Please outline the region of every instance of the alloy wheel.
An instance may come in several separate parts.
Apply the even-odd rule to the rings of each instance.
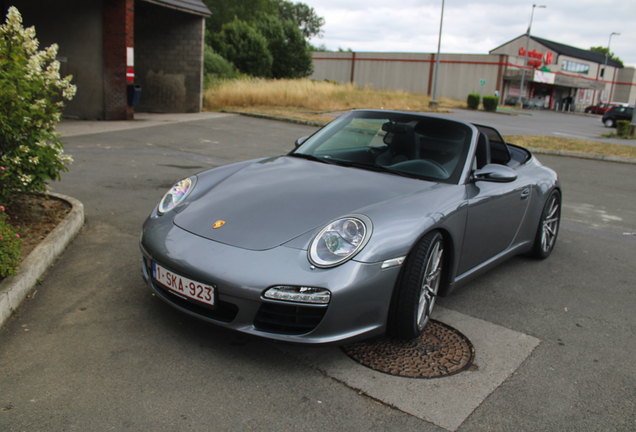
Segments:
[[[420,331],[424,329],[430,318],[439,288],[441,278],[442,266],[442,258],[443,252],[442,241],[438,241],[433,247],[428,259],[422,282],[417,311],[417,324]]]
[[[554,245],[558,231],[560,216],[559,212],[560,208],[558,197],[555,194],[551,199],[549,207],[542,224],[542,228],[541,247],[544,253],[546,253],[550,251]]]

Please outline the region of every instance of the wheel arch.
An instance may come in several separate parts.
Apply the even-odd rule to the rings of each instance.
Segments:
[[[444,251],[442,257],[443,261],[442,268],[442,275],[439,290],[437,295],[441,297],[445,295],[449,285],[448,281],[451,274],[451,266],[453,263],[452,256],[455,248],[452,239],[451,233],[443,227],[437,226],[432,226],[421,234],[413,243],[410,248],[405,260],[400,269],[398,276],[392,289],[391,299],[387,316],[387,321],[386,328],[387,334],[395,336],[397,327],[396,311],[399,302],[398,298],[400,289],[409,267],[407,264],[411,259],[415,259],[416,250],[425,237],[434,232],[441,234]]]
[[[442,235],[444,250],[443,259],[444,261],[442,269],[441,291],[437,294],[442,297],[446,296],[450,283],[452,270],[456,260],[455,255],[456,246],[454,239],[449,230],[441,226],[433,226],[422,232],[412,244],[406,256],[407,261],[414,250],[425,236],[434,231],[438,231]],[[402,279],[406,261],[401,267],[401,268],[393,288],[392,301],[397,287]]]

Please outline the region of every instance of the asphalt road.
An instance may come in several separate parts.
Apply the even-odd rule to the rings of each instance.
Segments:
[[[627,145],[636,145],[636,140],[630,140],[614,138],[606,138],[601,135],[617,132],[615,128],[606,128],[602,123],[600,115],[589,115],[562,113],[546,110],[526,110],[518,115],[495,115],[481,111],[457,110],[447,114],[438,114],[441,116],[469,122],[486,124],[495,127],[504,135],[518,135],[549,136],[561,138],[570,138]]]
[[[370,398],[288,353],[286,347],[205,324],[174,310],[152,295],[141,279],[138,237],[144,219],[172,183],[194,172],[236,161],[286,153],[296,138],[310,133],[316,128],[229,115],[206,120],[64,138],[65,149],[76,161],[53,190],[83,201],[86,211],[86,226],[44,278],[32,297],[0,332],[0,431],[42,430],[264,430],[268,431],[395,430],[442,431],[438,426]],[[587,431],[636,429],[636,324],[634,320],[636,268],[636,165],[542,156],[539,160],[559,171],[564,190],[563,223],[556,249],[548,260],[540,262],[518,256],[440,301],[441,307],[540,339],[540,344],[508,380],[491,393],[457,430],[464,431]],[[458,403],[467,389],[457,386]],[[508,117],[496,116],[504,124]]]

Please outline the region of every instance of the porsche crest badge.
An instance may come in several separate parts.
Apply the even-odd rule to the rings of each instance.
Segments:
[[[213,226],[213,229],[216,229],[222,227],[226,222],[222,220],[219,220],[215,222]]]

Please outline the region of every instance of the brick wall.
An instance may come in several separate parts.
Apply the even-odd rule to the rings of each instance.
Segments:
[[[142,86],[141,99],[136,111],[155,112],[200,112],[202,96],[203,50],[204,19],[200,16],[162,7],[143,1],[137,1],[135,15],[135,83]]]
[[[103,2],[103,50],[104,72],[104,120],[131,120],[135,117],[133,107],[127,105],[127,82],[126,78],[127,60],[127,47],[134,47],[134,0],[109,0]]]

